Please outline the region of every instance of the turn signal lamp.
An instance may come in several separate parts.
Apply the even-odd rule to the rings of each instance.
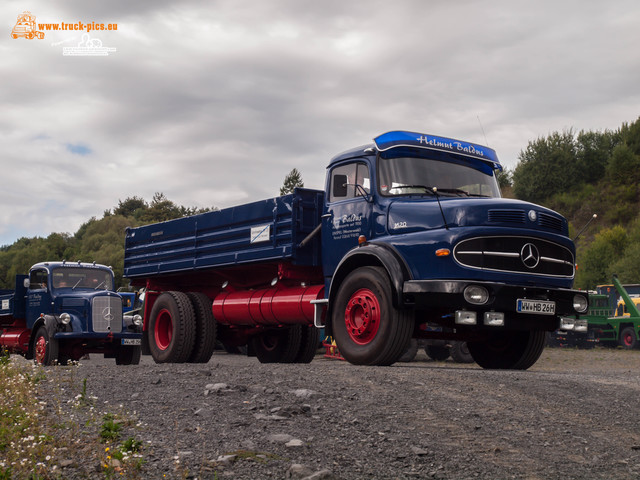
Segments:
[[[360,235],[358,238],[358,244],[361,245],[365,244],[367,240],[365,236],[364,235]]]
[[[450,250],[445,248],[440,249],[436,250],[435,255],[438,257],[445,257],[450,255]]]

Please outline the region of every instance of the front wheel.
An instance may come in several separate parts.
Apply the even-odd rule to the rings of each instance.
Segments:
[[[45,326],[41,326],[38,330],[35,337],[33,349],[34,349],[33,356],[37,364],[48,366],[53,364],[58,360],[59,350],[59,345],[57,340],[50,335]]]
[[[135,365],[139,364],[141,356],[141,346],[119,346],[117,351],[115,355],[116,365]]]
[[[619,339],[619,345],[626,349],[634,349],[638,348],[639,343],[634,329],[633,327],[625,327],[621,332]]]
[[[483,341],[467,342],[468,349],[475,362],[484,369],[503,369],[526,370],[537,361],[545,347],[546,339],[546,331],[517,331],[495,332]]]
[[[397,309],[393,306],[391,284],[386,272],[382,267],[365,266],[351,272],[340,286],[335,301],[332,317],[333,334],[341,355],[352,364],[367,365],[390,365],[397,361],[405,352],[409,345],[413,328],[413,319],[411,312]]]

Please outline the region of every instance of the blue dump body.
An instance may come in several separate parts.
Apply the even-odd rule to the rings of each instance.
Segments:
[[[296,193],[239,206],[131,229],[126,231],[124,275],[128,278],[204,269],[276,260],[290,260],[294,265],[307,266],[319,266],[321,261],[320,245],[317,237],[300,249],[299,244],[321,221],[323,191],[296,188]]]

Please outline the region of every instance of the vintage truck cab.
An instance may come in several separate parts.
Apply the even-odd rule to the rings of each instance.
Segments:
[[[12,352],[22,354],[42,364],[65,363],[69,360],[77,360],[89,353],[102,353],[108,358],[115,358],[117,364],[139,363],[142,326],[141,316],[123,316],[123,298],[114,291],[114,278],[112,269],[103,265],[77,262],[44,262],[33,265],[28,275],[17,275],[15,291],[1,292],[0,327],[0,345]]]

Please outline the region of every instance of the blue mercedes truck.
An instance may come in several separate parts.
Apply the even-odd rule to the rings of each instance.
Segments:
[[[413,338],[465,341],[474,360],[483,368],[527,369],[535,363],[545,347],[546,334],[562,326],[563,316],[579,316],[588,310],[587,294],[572,289],[575,270],[575,249],[564,217],[542,206],[501,197],[496,176],[501,167],[494,149],[454,139],[404,131],[392,131],[376,137],[372,144],[354,148],[332,158],[328,165],[324,191],[297,188],[292,194],[156,224],[126,229],[124,274],[134,286],[145,288],[143,353],[151,354],[156,362],[208,362],[217,340],[227,346],[248,345],[248,350],[262,362],[310,362],[318,345],[318,327],[334,338],[343,358],[356,365],[390,365],[399,360]]]
[[[123,315],[123,298],[114,291],[114,274],[110,267],[93,263],[63,262],[43,262],[32,266],[28,275],[16,275],[15,290],[0,290],[0,350],[20,354],[42,365],[65,364],[70,360],[77,360],[90,353],[102,354],[107,358],[115,358],[116,364],[127,365],[139,363],[141,354],[142,320],[141,315]]]

